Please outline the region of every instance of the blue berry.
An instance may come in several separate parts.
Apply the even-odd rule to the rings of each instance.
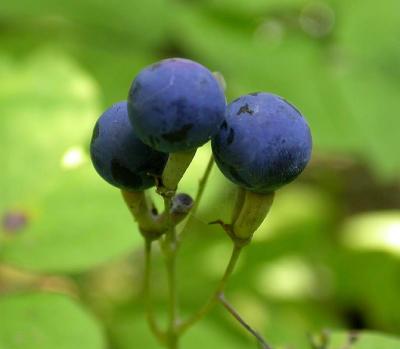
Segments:
[[[139,138],[146,144],[159,151],[171,153],[192,150],[206,143],[218,130],[223,121],[226,105],[226,101],[223,90],[211,72],[203,66],[191,60],[175,58],[163,60],[144,69],[140,72],[133,82],[129,92],[128,103],[129,117]]]
[[[119,188],[132,191],[140,191],[152,187],[155,183],[154,177],[148,174],[160,176],[167,160],[168,155],[157,151],[144,144],[135,134],[134,130],[128,119],[127,107],[127,103],[124,101],[115,104],[101,115],[95,126],[90,146],[91,159],[96,170],[101,177],[109,183]]]
[[[311,158],[312,141],[309,127],[305,119],[297,109],[281,97],[267,93],[255,93],[240,97],[228,105],[226,116],[218,134],[212,140],[212,148],[216,163],[225,176],[234,183],[248,190],[259,193],[270,193],[295,179],[303,170]]]

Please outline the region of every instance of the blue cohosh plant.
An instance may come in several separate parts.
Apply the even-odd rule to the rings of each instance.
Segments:
[[[127,102],[119,102],[104,112],[95,125],[90,150],[93,164],[99,175],[109,183],[121,189],[123,197],[134,218],[145,241],[145,276],[144,283],[147,318],[150,328],[161,344],[170,349],[178,348],[179,337],[203,317],[219,302],[249,331],[255,336],[263,348],[270,348],[258,333],[246,323],[224,297],[224,289],[244,246],[250,243],[254,233],[264,220],[272,203],[275,191],[296,178],[303,170],[310,159],[312,144],[310,131],[306,121],[299,111],[281,97],[267,93],[253,93],[239,98],[227,105],[221,75],[212,73],[200,64],[186,59],[175,58],[161,61],[142,70],[134,80],[130,88]],[[197,312],[187,319],[179,318],[176,285],[176,257],[185,231],[185,226],[177,232],[177,225],[196,211],[212,168],[214,159],[222,173],[238,187],[237,196],[230,222],[217,221],[227,233],[233,243],[233,250],[225,271],[213,294]],[[150,280],[152,243],[159,242],[164,255],[167,268],[169,294],[168,327],[162,330],[153,315]],[[194,200],[187,194],[177,193],[178,185],[199,146],[204,144],[211,139],[213,155],[200,182],[197,194]],[[159,214],[145,192],[153,185],[163,198],[165,209]]]

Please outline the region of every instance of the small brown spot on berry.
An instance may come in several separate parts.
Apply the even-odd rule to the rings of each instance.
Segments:
[[[237,114],[238,115],[242,115],[240,114],[246,113],[252,115],[254,114],[254,111],[251,109],[250,108],[248,104],[246,103],[245,105],[241,106]]]

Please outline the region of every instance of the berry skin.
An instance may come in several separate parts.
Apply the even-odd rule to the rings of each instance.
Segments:
[[[148,174],[160,175],[167,161],[168,155],[157,151],[142,143],[140,139],[136,136],[128,118],[127,107],[127,103],[124,101],[115,104],[103,113],[98,120],[95,126],[90,146],[90,153],[93,164],[99,175],[110,184],[124,190],[133,191],[141,191],[151,187],[155,184],[154,178]]]
[[[159,151],[170,153],[192,150],[206,143],[218,130],[223,121],[226,105],[226,100],[222,88],[211,72],[203,66],[191,60],[176,58],[161,61],[142,70],[134,80],[130,89],[128,99],[128,105],[129,117],[140,139],[146,144]]]
[[[228,105],[225,120],[221,127],[219,132],[212,140],[212,148],[216,163],[225,176],[234,183],[250,191],[264,194],[272,192],[295,179],[303,170],[311,158],[312,141],[309,127],[305,119],[297,109],[281,97],[267,93],[256,93],[243,96]]]

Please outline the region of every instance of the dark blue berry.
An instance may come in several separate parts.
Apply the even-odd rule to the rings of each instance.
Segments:
[[[260,93],[242,96],[228,105],[225,120],[218,133],[212,138],[212,148],[216,163],[225,176],[236,184],[249,190],[260,193],[270,193],[295,179],[304,169],[310,159],[312,147],[312,141],[309,127],[305,119],[297,109],[281,97],[267,93]]]
[[[163,60],[142,70],[134,80],[130,89],[128,100],[129,117],[139,138],[148,145],[157,150],[170,153],[195,149],[208,141],[218,130],[223,120],[226,104],[224,93],[218,82],[211,72],[203,66],[190,60],[177,58]]]
[[[160,176],[168,158],[167,154],[159,152],[146,145],[136,136],[133,128],[128,118],[127,107],[127,103],[124,101],[115,104],[103,113],[95,125],[90,146],[91,159],[96,170],[101,177],[109,183],[119,188],[134,191],[141,191],[153,186],[156,183],[153,175]]]

